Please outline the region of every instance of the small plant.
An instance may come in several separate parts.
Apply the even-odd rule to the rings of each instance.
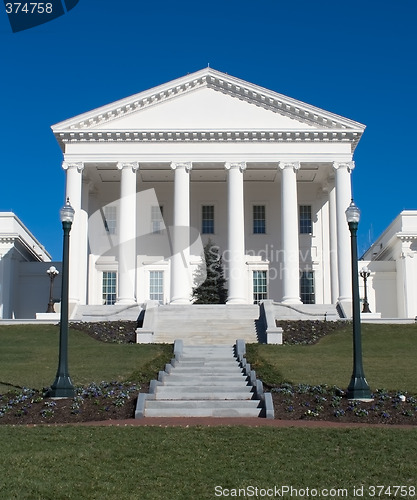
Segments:
[[[363,408],[355,408],[354,413],[356,416],[360,417],[364,417],[369,415],[369,411]]]

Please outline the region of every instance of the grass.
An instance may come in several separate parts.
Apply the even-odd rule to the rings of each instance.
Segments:
[[[69,329],[69,372],[74,385],[81,385],[104,380],[111,380],[147,382],[160,370],[172,355],[172,345],[117,344],[100,342],[79,331]],[[59,328],[52,325],[18,325],[14,326],[0,326],[0,391],[10,390],[10,385],[27,387],[39,389],[50,385],[55,378],[58,362]]]
[[[25,500],[104,499],[108,500],[201,499],[217,498],[215,488],[270,488],[285,486],[296,488],[342,488],[347,490],[346,498],[353,498],[353,488],[365,487],[363,498],[370,498],[368,487],[375,485],[401,485],[407,487],[408,498],[415,498],[415,473],[417,465],[417,429],[370,428],[358,429],[328,429],[218,427],[202,428],[47,426],[24,427],[3,425],[0,429],[1,452],[0,457],[0,498]],[[350,330],[329,335],[314,346],[284,346],[248,345],[248,358],[266,381],[276,384],[284,380],[314,384],[323,383],[345,386],[350,379],[352,350]],[[70,331],[70,371],[75,382],[80,384],[114,378],[146,378],[150,368],[160,370],[171,352],[170,346],[103,344],[80,332]],[[50,384],[55,376],[58,344],[58,328],[50,326],[0,326],[0,380],[9,384],[39,387]],[[417,393],[415,377],[416,326],[363,326],[364,366],[372,388],[403,389]],[[389,498],[386,493],[378,498]]]
[[[417,430],[382,429],[285,429],[230,427],[208,428],[108,427],[51,427],[19,428],[0,428],[2,451],[0,458],[0,498],[30,500],[104,499],[109,500],[164,499],[216,499],[215,487],[228,488],[271,488],[287,485],[296,488],[346,488],[349,494],[346,498],[353,498],[353,487],[377,485],[391,485],[416,486]]]
[[[344,388],[348,385],[352,371],[352,326],[346,328],[325,337],[318,343],[310,346],[298,345],[284,345],[280,346],[251,344],[247,346],[247,357],[260,378],[268,385],[275,385],[281,382],[334,385]],[[385,325],[363,324],[362,329],[363,363],[366,377],[371,389],[384,388],[391,391],[402,390],[417,394],[416,360],[417,344],[417,325]]]

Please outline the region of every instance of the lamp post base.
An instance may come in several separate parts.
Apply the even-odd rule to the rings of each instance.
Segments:
[[[355,377],[353,374],[347,391],[347,399],[352,400],[371,401],[373,400],[372,396],[371,391],[365,378],[363,377]]]
[[[75,395],[75,390],[69,377],[70,376],[58,376],[49,390],[47,391],[46,396],[50,398],[73,398]]]

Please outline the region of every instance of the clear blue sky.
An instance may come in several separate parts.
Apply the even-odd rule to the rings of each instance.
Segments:
[[[200,69],[210,64],[213,68],[362,123],[368,126],[354,156],[356,164],[352,179],[355,200],[362,212],[359,234],[359,252],[364,251],[402,209],[417,209],[417,161],[414,153],[417,109],[417,0],[386,1],[362,0],[339,2],[332,0],[213,0],[209,2],[153,0],[80,0],[78,5],[66,15],[41,26],[13,34],[2,4],[0,8],[1,163],[0,210],[15,212],[57,261],[61,259],[62,237],[59,210],[64,201],[64,174],[61,168],[62,154],[49,127],[60,121]]]

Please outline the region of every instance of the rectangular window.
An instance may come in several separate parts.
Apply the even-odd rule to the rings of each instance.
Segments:
[[[300,295],[301,301],[305,304],[315,304],[314,276],[314,271],[302,271],[300,279]]]
[[[309,205],[301,205],[299,208],[299,224],[300,234],[312,234],[312,207]]]
[[[117,273],[114,271],[103,271],[102,288],[102,297],[104,305],[113,305],[116,301],[116,295]]]
[[[214,234],[214,205],[203,205],[202,208],[202,234]]]
[[[254,304],[259,304],[263,300],[267,299],[267,271],[261,271],[253,271],[253,298]]]
[[[155,300],[162,304],[164,299],[163,271],[150,271],[150,285],[149,296],[150,300]]]
[[[163,226],[163,206],[152,206],[151,209],[151,231],[153,234],[157,234],[161,233]]]
[[[108,233],[113,235],[116,234],[117,222],[117,207],[115,206],[105,206],[104,209],[104,221],[105,229]]]
[[[263,205],[254,205],[253,208],[253,233],[256,234],[265,234],[266,232],[266,227],[265,206]]]

